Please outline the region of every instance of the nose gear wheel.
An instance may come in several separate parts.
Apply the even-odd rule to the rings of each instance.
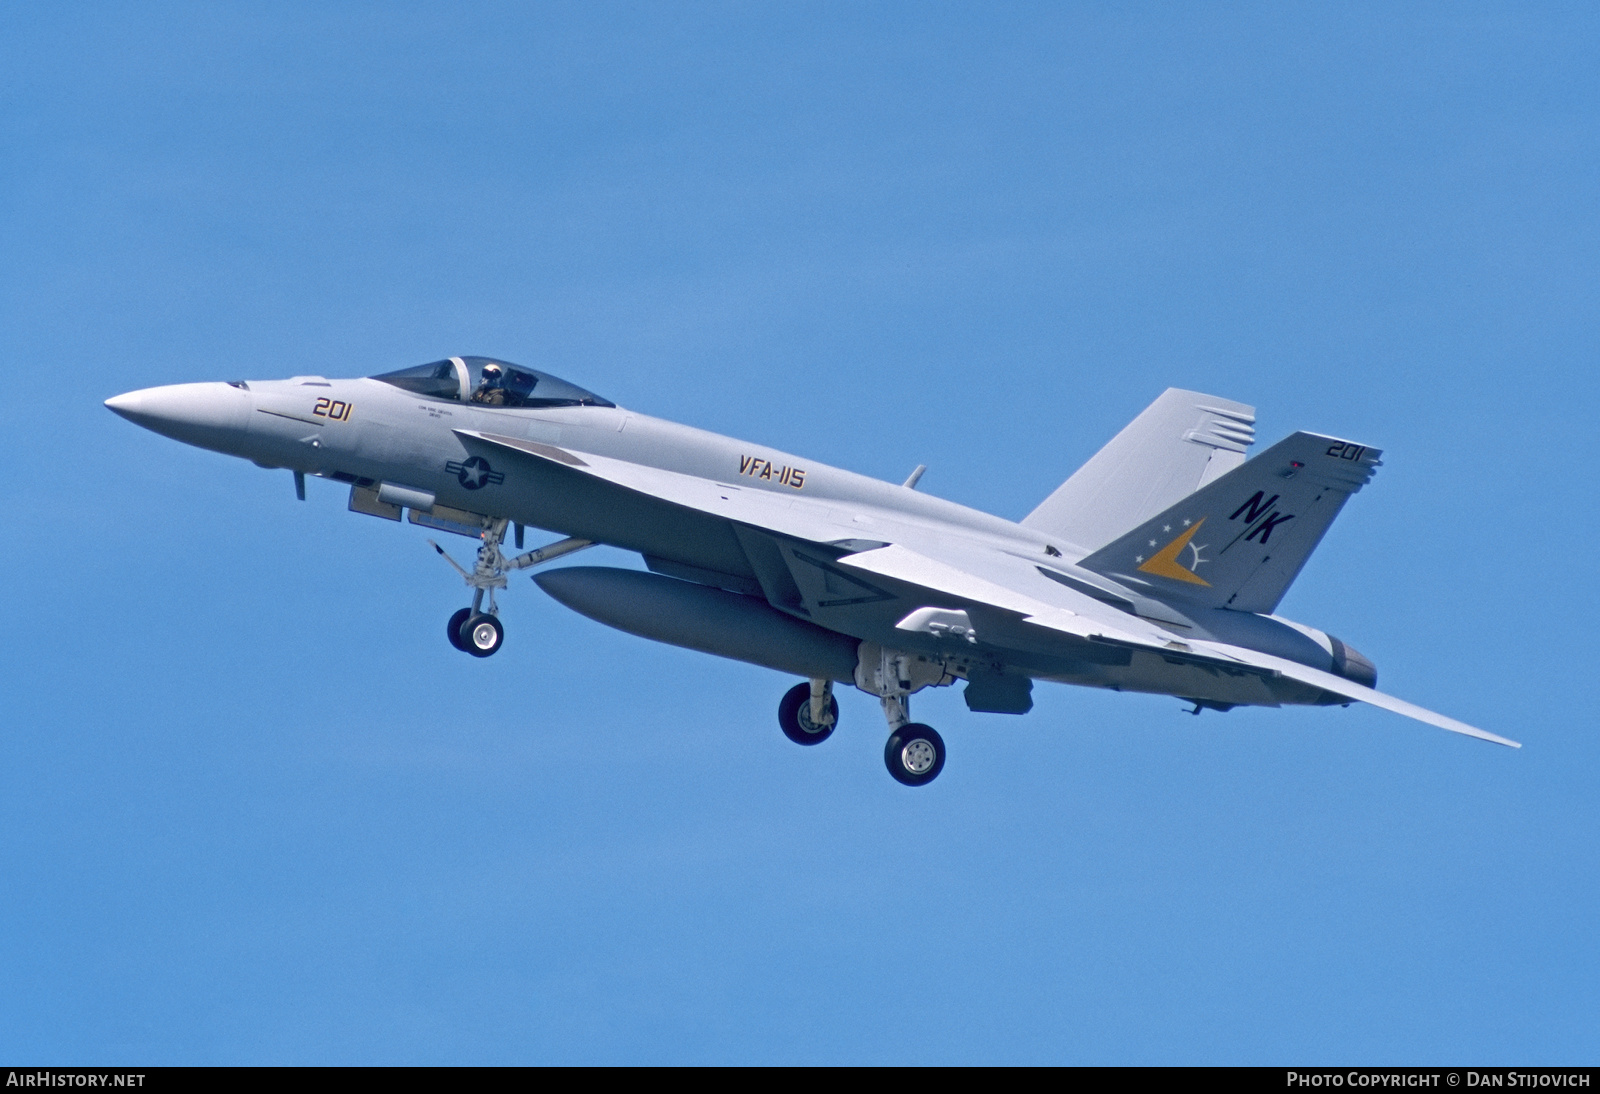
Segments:
[[[469,617],[461,626],[459,634],[465,651],[479,658],[491,656],[498,651],[503,642],[503,627],[495,616],[486,614],[478,614]]]
[[[461,634],[462,627],[473,614],[471,608],[462,608],[452,615],[447,624],[447,637],[450,643],[455,649],[466,652],[467,648]]]
[[[475,566],[470,572],[459,564],[434,540],[427,540],[438,554],[458,572],[468,586],[474,590],[471,607],[458,610],[447,622],[447,637],[454,648],[481,658],[493,655],[503,643],[504,628],[498,619],[496,591],[507,587],[507,571],[530,567],[593,545],[591,541],[569,538],[507,560],[499,549],[510,523],[507,519],[485,518]],[[520,547],[522,527],[516,527],[517,541]],[[487,612],[483,611],[485,592],[488,599]]]

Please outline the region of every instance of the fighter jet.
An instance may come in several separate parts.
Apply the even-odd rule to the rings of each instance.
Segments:
[[[445,636],[456,649],[483,659],[500,650],[504,634],[497,597],[511,574],[601,543],[641,555],[647,570],[573,565],[533,575],[543,592],[582,615],[635,635],[767,667],[800,679],[778,704],[778,727],[797,745],[820,745],[839,724],[835,684],[851,685],[879,699],[887,722],[886,767],[899,783],[921,787],[941,774],[947,751],[939,732],[910,718],[912,694],[961,682],[971,711],[1026,714],[1035,680],[1181,697],[1196,712],[1253,706],[1370,704],[1454,732],[1518,748],[1517,743],[1377,691],[1374,663],[1337,638],[1273,613],[1343,505],[1381,465],[1378,448],[1337,437],[1298,431],[1247,460],[1256,418],[1250,405],[1170,388],[1024,519],[1017,523],[917,491],[921,465],[902,483],[883,482],[783,452],[631,411],[552,375],[497,359],[462,355],[365,378],[213,382],[154,387],[109,398],[108,409],[161,435],[291,472],[302,501],[307,474],[348,484],[350,511],[477,539],[475,564],[463,567],[430,540],[472,590],[471,604],[449,618]],[[565,537],[512,558],[504,553],[508,531],[521,551],[525,526]]]

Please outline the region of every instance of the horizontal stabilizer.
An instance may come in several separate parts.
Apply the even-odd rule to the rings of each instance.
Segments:
[[[1029,624],[1093,643],[1099,643],[1215,666],[1233,674],[1247,672],[1268,678],[1281,677],[1353,701],[1359,701],[1455,733],[1519,749],[1519,743],[1418,706],[1334,674],[1256,650],[1209,641],[1180,641],[1141,620],[1129,616],[1118,627],[1062,606],[1061,600],[1049,605],[1022,591],[999,586],[955,566],[894,545],[840,558],[840,564],[918,586],[933,592],[1019,614]],[[1074,594],[1073,601],[1090,612],[1094,602]],[[971,637],[983,642],[981,631]]]
[[[1363,702],[1448,731],[1514,748],[1522,748],[1519,742],[1505,738],[1321,670],[1256,651],[1245,651],[1229,646],[1227,660],[1242,660],[1251,666],[1268,669],[1277,674],[1351,700]],[[1210,647],[1211,643],[1194,643],[1197,648]]]
[[[1382,454],[1375,448],[1302,431],[1289,437],[1082,560],[1078,565],[1112,578],[1157,599],[1180,600],[1203,606],[1271,614],[1348,498],[1371,478]]]
[[[1194,391],[1168,389],[1020,523],[1093,552],[1243,462],[1244,454],[1254,438],[1254,407]]]

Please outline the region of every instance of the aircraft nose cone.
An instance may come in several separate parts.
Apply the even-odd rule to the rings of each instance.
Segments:
[[[222,382],[169,385],[139,390],[119,395],[105,401],[106,407],[120,416],[150,430],[190,444],[229,452],[241,442],[247,427],[251,397],[244,391]]]
[[[142,403],[143,391],[133,391],[109,398],[103,403],[106,407],[124,418],[137,422]]]

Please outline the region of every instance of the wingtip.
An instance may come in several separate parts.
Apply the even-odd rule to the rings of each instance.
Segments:
[[[1491,743],[1519,750],[1523,746],[1520,742],[1507,738],[1473,727],[1457,728],[1464,726],[1463,722],[1452,725],[1446,725],[1436,721],[1434,724],[1442,728]]]

